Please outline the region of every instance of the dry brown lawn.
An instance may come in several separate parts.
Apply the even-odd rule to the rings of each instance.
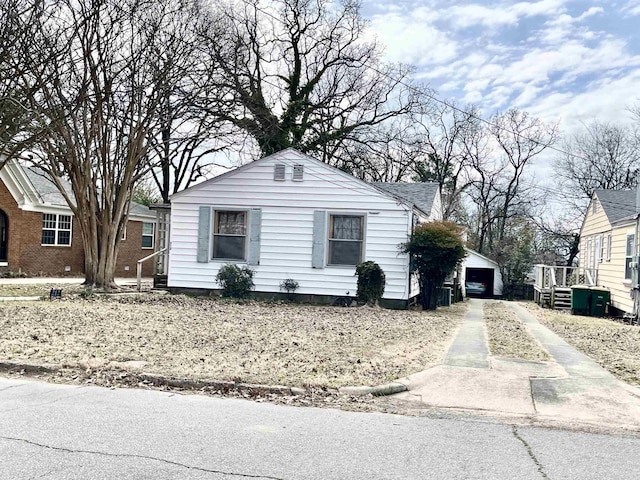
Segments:
[[[538,320],[563,338],[569,343],[593,359],[620,379],[631,384],[640,385],[640,328],[636,326],[630,326],[608,319],[571,315],[567,313],[544,309],[534,305],[529,307],[537,316]]]
[[[0,305],[0,359],[74,365],[94,357],[108,361],[145,361],[145,372],[171,376],[299,386],[338,386],[360,384],[374,385],[386,382],[440,363],[446,347],[463,319],[467,307],[460,305],[441,309],[434,313],[411,311],[396,311],[367,307],[349,308],[251,302],[237,303],[214,299],[147,295],[86,300],[77,298],[58,301],[9,303]]]
[[[499,356],[537,361],[546,361],[550,359],[549,355],[533,338],[528,331],[525,325],[519,319],[514,311],[501,302],[485,302],[484,307],[484,313],[491,354],[495,356]]]

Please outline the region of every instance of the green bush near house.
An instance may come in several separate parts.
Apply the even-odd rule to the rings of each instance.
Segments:
[[[435,310],[437,306],[438,294],[447,275],[453,271],[466,254],[460,234],[460,227],[450,222],[428,222],[415,228],[408,242],[400,245],[401,252],[410,254],[414,260],[419,279],[420,291],[419,301],[424,310]]]
[[[241,268],[234,264],[227,264],[222,266],[216,276],[216,280],[221,287],[223,297],[238,298],[243,298],[247,297],[255,286],[253,280],[255,271],[246,266]]]
[[[366,261],[356,265],[356,275],[358,276],[357,285],[357,297],[359,301],[371,305],[376,305],[384,294],[386,277],[381,267],[376,263],[372,261]]]

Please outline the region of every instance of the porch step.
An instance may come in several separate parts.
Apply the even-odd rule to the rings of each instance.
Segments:
[[[555,287],[553,290],[553,308],[559,310],[571,310],[571,289],[567,287]]]
[[[153,281],[153,288],[163,289],[168,287],[168,276],[166,275],[155,275]]]

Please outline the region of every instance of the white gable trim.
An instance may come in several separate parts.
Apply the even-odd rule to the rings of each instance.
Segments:
[[[493,260],[492,260],[485,256],[475,251],[468,248],[465,248],[468,254],[476,256],[481,258],[493,264],[497,267],[499,268],[499,264]]]
[[[380,189],[356,177],[306,154],[304,154],[293,148],[289,148],[251,162],[200,183],[170,196],[170,200],[181,198],[184,195],[196,191],[206,185],[217,183],[258,165],[267,161],[281,161],[289,166],[293,166],[295,159],[308,161],[322,168],[330,169],[338,174],[351,181],[355,181],[361,185],[363,189],[375,195],[379,195],[385,198],[393,200],[399,204],[403,205],[410,209],[414,207],[412,204],[406,201]],[[312,173],[305,171],[305,175],[313,175]]]

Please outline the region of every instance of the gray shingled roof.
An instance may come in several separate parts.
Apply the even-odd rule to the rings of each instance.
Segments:
[[[631,190],[596,190],[595,193],[610,223],[614,223],[620,220],[630,217],[634,217],[636,213],[636,192]]]
[[[43,173],[33,168],[25,167],[23,170],[36,191],[45,203],[60,206],[68,206],[63,196],[58,190],[55,184]],[[148,207],[131,201],[130,210],[130,214],[142,216],[147,216],[154,217],[155,215]],[[73,199],[73,194],[70,185],[63,180],[63,184],[69,196]]]
[[[438,183],[432,182],[411,183],[399,182],[388,183],[386,182],[372,182],[374,186],[403,200],[415,206],[427,215],[430,215],[434,200],[439,188]]]

